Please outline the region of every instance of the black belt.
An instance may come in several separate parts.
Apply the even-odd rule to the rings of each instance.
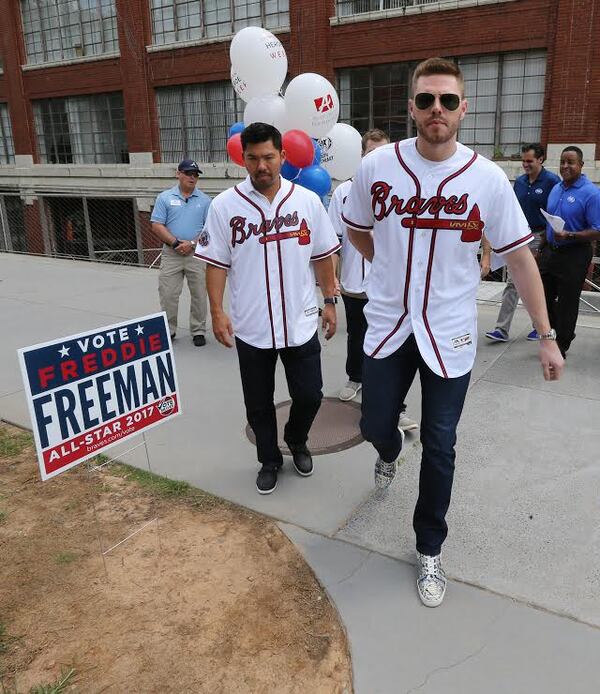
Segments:
[[[550,243],[548,244],[551,249],[555,251],[561,251],[568,250],[576,248],[582,248],[587,249],[591,246],[591,242],[586,242],[582,243],[578,242],[573,243],[560,245],[555,243]]]

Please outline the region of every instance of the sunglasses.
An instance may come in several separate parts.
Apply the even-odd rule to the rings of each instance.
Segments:
[[[459,95],[451,93],[444,93],[439,96],[440,104],[448,111],[454,111],[460,106],[461,98]],[[423,92],[415,95],[414,100],[415,106],[420,110],[425,110],[431,107],[435,102],[436,97],[434,94]]]
[[[197,178],[199,177],[199,173],[195,171],[184,171],[183,173],[188,176],[193,176],[191,177]]]

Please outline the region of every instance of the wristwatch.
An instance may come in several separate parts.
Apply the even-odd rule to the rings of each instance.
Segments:
[[[551,328],[547,333],[539,334],[539,340],[547,340],[556,341],[556,332],[554,328]]]
[[[180,239],[176,239],[171,245],[172,250],[173,249],[176,249],[182,242]]]
[[[337,304],[337,297],[325,297],[324,300],[324,304]]]
[[[568,234],[568,238],[571,239],[576,239],[577,237],[576,233],[574,232],[569,232]]]

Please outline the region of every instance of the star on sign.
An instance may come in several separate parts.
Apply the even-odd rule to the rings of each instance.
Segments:
[[[144,329],[139,323],[135,329],[138,336],[144,333]]]
[[[70,355],[69,354],[70,348],[68,348],[63,344],[62,348],[59,351],[59,353],[63,358]]]

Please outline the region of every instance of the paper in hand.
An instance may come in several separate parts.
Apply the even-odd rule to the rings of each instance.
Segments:
[[[565,220],[558,216],[552,215],[540,208],[542,214],[555,232],[562,232],[564,228],[565,224]]]

